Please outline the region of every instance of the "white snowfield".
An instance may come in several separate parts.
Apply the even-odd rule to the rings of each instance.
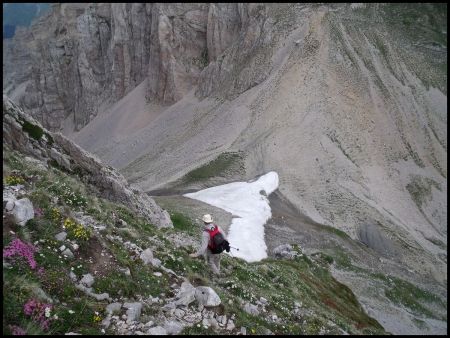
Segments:
[[[271,209],[267,197],[261,194],[262,190],[268,196],[278,188],[279,181],[278,174],[272,171],[262,176],[257,180],[253,182],[236,182],[209,188],[193,193],[184,194],[184,196],[204,202],[223,209],[233,214],[233,219],[228,232],[227,236],[231,246],[240,250],[230,249],[233,256],[239,257],[249,262],[253,262],[261,260],[267,257],[267,248],[264,238],[264,225],[271,216]]]

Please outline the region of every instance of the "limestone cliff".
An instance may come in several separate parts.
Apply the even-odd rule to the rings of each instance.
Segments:
[[[218,74],[217,83],[229,72],[228,68],[242,49],[247,51],[239,56],[239,60],[247,58],[253,52],[262,36],[266,15],[265,5],[231,4],[165,4],[122,3],[78,4],[69,3],[65,4],[54,4],[50,13],[40,18],[28,29],[19,29],[12,41],[6,41],[3,56],[4,69],[3,86],[5,92],[31,112],[45,126],[53,130],[59,130],[66,118],[73,129],[79,130],[108,105],[117,101],[147,79],[147,99],[167,103],[173,103],[179,100],[197,85],[202,71],[210,61],[215,64],[201,77],[202,81]],[[255,79],[242,72],[244,83],[239,85],[240,92],[261,81],[266,74],[262,73]],[[201,96],[209,95],[216,86],[208,80],[198,91]],[[241,42],[233,47],[232,54],[225,57],[222,53],[237,40]],[[270,35],[263,39],[269,41]]]

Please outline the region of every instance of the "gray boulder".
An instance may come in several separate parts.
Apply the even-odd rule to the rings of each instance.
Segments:
[[[15,203],[16,199],[11,197],[12,198],[4,198],[3,201],[5,211],[8,212],[12,211],[15,205]]]
[[[273,253],[275,256],[275,257],[291,259],[295,258],[298,255],[296,251],[294,251],[294,250],[290,244],[282,244],[284,245],[280,245],[275,248],[274,247]]]
[[[253,315],[257,316],[260,313],[256,305],[250,304],[251,303],[246,303],[244,306],[244,311],[252,315]]]
[[[71,250],[67,248],[68,249],[66,249],[61,253],[65,256],[67,256],[67,258],[72,259],[74,258],[74,256]]]
[[[151,264],[153,259],[153,254],[150,248],[148,248],[142,252],[140,256],[140,258],[144,263],[145,264]]]
[[[174,320],[170,320],[172,321],[169,321],[164,324],[164,328],[169,335],[177,335],[182,331],[184,327],[182,323],[178,321]]]
[[[133,321],[138,321],[141,314],[142,304],[143,303],[137,302],[133,303],[124,303],[124,305],[123,306],[128,309],[126,313],[127,317],[127,323],[131,323]]]
[[[120,313],[120,310],[123,304],[115,302],[117,303],[112,303],[107,305],[105,310],[106,310],[107,313],[110,314]]]
[[[167,333],[166,329],[160,326],[155,326],[157,327],[150,328],[147,332],[147,334],[152,335],[167,335]]]
[[[180,290],[176,298],[175,305],[180,306],[187,306],[191,303],[196,300],[195,294],[196,290],[192,285],[192,284],[187,281],[186,281],[182,283]]]
[[[63,231],[64,232],[61,232],[56,235],[55,234],[55,239],[59,241],[64,241],[66,239],[67,235],[67,233]]]
[[[51,148],[50,151],[50,155],[49,153],[50,158],[54,159],[58,164],[60,166],[68,170],[72,169],[71,168],[70,164],[70,160],[66,157],[68,156],[63,155],[54,148]]]
[[[235,327],[235,326],[234,322],[230,319],[227,324],[226,329],[228,331],[232,331]]]
[[[80,282],[87,286],[87,287],[91,287],[94,282],[94,277],[89,273],[84,275]]]
[[[219,296],[217,294],[212,288],[204,286],[200,286],[195,289],[195,298],[198,302],[200,304],[204,306],[216,306],[220,305],[221,301]]]
[[[25,225],[27,221],[34,218],[34,210],[33,206],[31,202],[28,198],[22,198],[24,199],[16,200],[14,202],[14,206],[11,211],[11,212],[14,217],[15,222],[20,225],[23,226]]]

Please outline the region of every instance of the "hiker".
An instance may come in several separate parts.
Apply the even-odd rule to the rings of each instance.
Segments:
[[[197,252],[189,254],[189,256],[194,258],[203,255],[207,261],[212,270],[214,274],[219,275],[220,273],[220,261],[221,257],[220,253],[225,249],[229,253],[230,248],[225,234],[223,230],[218,226],[213,223],[213,220],[210,214],[206,214],[202,217],[203,223],[202,240],[201,245]]]

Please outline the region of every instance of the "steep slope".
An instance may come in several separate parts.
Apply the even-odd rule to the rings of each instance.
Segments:
[[[45,130],[4,96],[3,121],[5,130],[3,146],[3,199],[4,203],[3,234],[3,334],[23,334],[193,334],[387,334],[377,321],[367,315],[348,288],[333,279],[329,271],[330,257],[304,254],[299,246],[282,246],[276,255],[257,263],[249,264],[235,257],[224,255],[222,262],[223,275],[211,277],[206,263],[188,256],[197,244],[201,226],[182,214],[170,213],[175,227],[160,227],[145,213],[130,208],[130,204],[106,192],[101,181],[88,179],[78,171],[90,161],[90,168],[96,167],[114,182],[117,177],[111,169],[102,166],[86,153],[77,157],[61,142],[64,138]],[[56,151],[71,164],[70,168],[53,160]],[[45,151],[50,141],[53,151]],[[126,184],[115,190],[126,190]],[[95,176],[94,169],[89,176]]]
[[[278,33],[278,44],[271,40],[272,48],[260,41],[256,45],[267,47],[254,50],[254,59],[271,57],[269,64],[243,61],[232,50],[245,46],[246,37],[240,37],[225,55],[227,66],[224,75],[207,77],[211,69],[221,69],[215,61],[202,72],[202,81],[197,90],[197,96],[192,92],[165,110],[152,123],[117,143],[94,150],[107,162],[120,169],[131,181],[147,190],[163,188],[202,164],[206,164],[224,152],[239,152],[246,168],[236,172],[228,179],[249,179],[273,169],[280,174],[280,190],[301,212],[317,222],[343,230],[353,238],[362,238],[367,228],[383,237],[393,255],[421,274],[431,274],[441,283],[446,282],[446,175],[446,79],[437,66],[446,64],[444,46],[437,52],[423,47],[438,39],[425,26],[414,38],[405,33],[406,26],[398,22],[406,9],[394,6],[365,7],[339,6],[335,8],[294,5],[287,8],[291,16],[283,16],[286,38],[281,38],[281,23],[267,30]],[[239,81],[230,86],[237,73],[248,74],[243,69],[252,74],[271,70],[267,79],[234,99]],[[203,90],[207,79],[214,84],[216,96],[199,99],[198,95],[211,94],[212,90]],[[437,15],[435,8],[425,6],[423,16],[429,20]],[[82,132],[73,138],[85,147],[90,148]],[[365,243],[377,251],[377,243],[366,236]],[[274,12],[266,9],[266,21],[275,21]],[[95,134],[100,139],[108,139],[108,134]],[[201,182],[184,188],[200,188]],[[95,127],[95,121],[90,127],[91,132]]]
[[[447,43],[445,4],[332,4],[328,5],[282,4],[221,4],[202,7],[190,15],[190,24],[203,40],[196,43],[208,49],[196,48],[199,64],[185,77],[176,75],[182,65],[189,69],[190,63],[179,55],[192,55],[181,46],[188,41],[175,33],[179,16],[152,13],[152,43],[148,50],[157,66],[145,85],[140,76],[118,96],[105,95],[117,99],[128,93],[123,99],[108,109],[98,108],[99,115],[80,131],[70,136],[76,143],[98,155],[102,160],[120,170],[129,181],[152,194],[184,192],[239,180],[249,180],[272,170],[279,174],[278,209],[272,209],[280,215],[267,225],[266,240],[269,245],[279,238],[294,239],[311,250],[326,246],[332,256],[337,255],[340,247],[352,252],[351,261],[358,260],[358,270],[370,265],[371,273],[387,272],[446,297],[447,283]],[[446,332],[446,321],[439,317],[430,328],[408,314],[412,309],[396,311],[395,296],[377,295],[378,285],[366,270],[336,272],[336,276],[349,285],[383,325],[394,333],[423,332]],[[328,240],[330,228],[351,236],[343,240]],[[23,83],[27,78],[22,68],[17,70],[22,86],[11,86],[18,92],[25,89]],[[143,123],[131,134],[128,118]],[[97,102],[103,102],[93,90],[83,93]],[[93,119],[83,115],[77,128]],[[286,205],[292,215],[289,222],[284,221]],[[157,104],[155,97],[168,103],[178,101],[170,106]],[[145,95],[152,101],[144,104],[144,90],[139,86],[146,86]],[[121,84],[131,73],[120,73]],[[404,322],[404,328],[395,328],[395,322]],[[383,312],[388,305],[391,319]],[[110,84],[114,72],[108,72]],[[81,17],[88,15],[80,9]]]
[[[36,121],[20,109],[17,105],[4,95],[3,100],[3,145],[31,156],[57,167],[66,172],[78,175],[80,179],[91,186],[94,194],[112,201],[122,203],[141,216],[146,218],[158,227],[168,227],[172,226],[169,215],[156,204],[154,200],[138,189],[131,187],[121,174],[111,167],[106,167],[95,157],[82,149],[59,133],[52,133],[45,129]],[[66,196],[70,200],[71,196]]]

